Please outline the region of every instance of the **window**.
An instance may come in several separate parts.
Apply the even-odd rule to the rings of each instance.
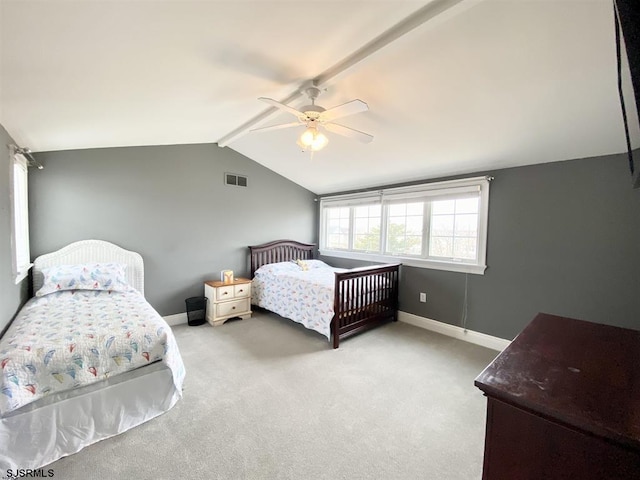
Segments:
[[[18,154],[14,154],[11,169],[11,193],[12,215],[12,240],[13,262],[13,270],[15,282],[17,284],[26,277],[31,266],[30,260],[29,237],[28,202],[28,184],[27,161],[24,156]]]
[[[405,264],[422,267],[482,274],[486,267],[486,244],[488,209],[489,179],[485,177],[434,183],[322,198],[320,202],[320,250],[323,255],[343,257],[373,261],[401,261]]]

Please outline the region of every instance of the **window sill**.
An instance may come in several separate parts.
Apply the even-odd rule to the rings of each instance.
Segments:
[[[413,267],[424,268],[447,271],[483,275],[487,267],[486,265],[475,265],[453,262],[442,262],[431,260],[419,259],[407,257],[382,255],[380,254],[368,254],[364,253],[330,250],[319,250],[320,254],[324,256],[350,259],[374,262],[389,262],[393,263],[400,262],[404,265]]]
[[[28,275],[29,270],[33,265],[34,264],[30,264],[26,266],[24,270],[19,272],[15,273],[15,279],[14,281],[16,285],[23,281]]]

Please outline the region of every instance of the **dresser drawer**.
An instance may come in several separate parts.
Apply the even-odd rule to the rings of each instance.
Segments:
[[[215,305],[216,311],[216,318],[220,317],[224,317],[232,315],[241,315],[247,313],[250,309],[249,301],[248,297],[243,299],[234,300],[221,303]]]

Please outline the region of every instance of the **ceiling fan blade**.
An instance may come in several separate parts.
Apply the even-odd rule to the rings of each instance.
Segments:
[[[368,111],[368,105],[363,101],[356,99],[329,109],[321,113],[321,117],[323,121],[330,121],[350,115],[363,112]]]
[[[252,132],[262,132],[276,130],[293,127],[302,125],[304,125],[299,122],[292,122],[290,123],[273,125],[254,129],[250,130]]]
[[[271,105],[296,116],[297,117],[304,116],[304,113],[289,106],[279,102],[270,98],[263,97],[259,97],[259,101],[260,100]]]
[[[344,126],[339,124],[331,123],[327,123],[323,125],[327,130],[340,135],[353,139],[357,140],[363,143],[369,143],[373,140],[373,136],[363,132]]]

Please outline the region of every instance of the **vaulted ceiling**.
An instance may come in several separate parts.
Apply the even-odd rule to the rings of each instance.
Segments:
[[[20,145],[42,151],[105,147],[219,142],[239,133],[227,146],[318,194],[412,180],[622,152],[626,147],[618,94],[612,6],[611,0],[563,0],[303,1],[68,1],[0,0],[0,122]],[[368,103],[369,111],[340,119],[341,124],[372,134],[375,140],[367,145],[328,132],[329,145],[312,157],[295,144],[302,127],[257,133],[249,129],[295,120],[291,115],[277,111],[258,122],[250,122],[269,108],[258,96],[282,100],[294,95],[293,108],[308,103],[304,95],[294,96],[312,79],[319,79],[322,92],[317,103],[327,108],[358,98]]]

